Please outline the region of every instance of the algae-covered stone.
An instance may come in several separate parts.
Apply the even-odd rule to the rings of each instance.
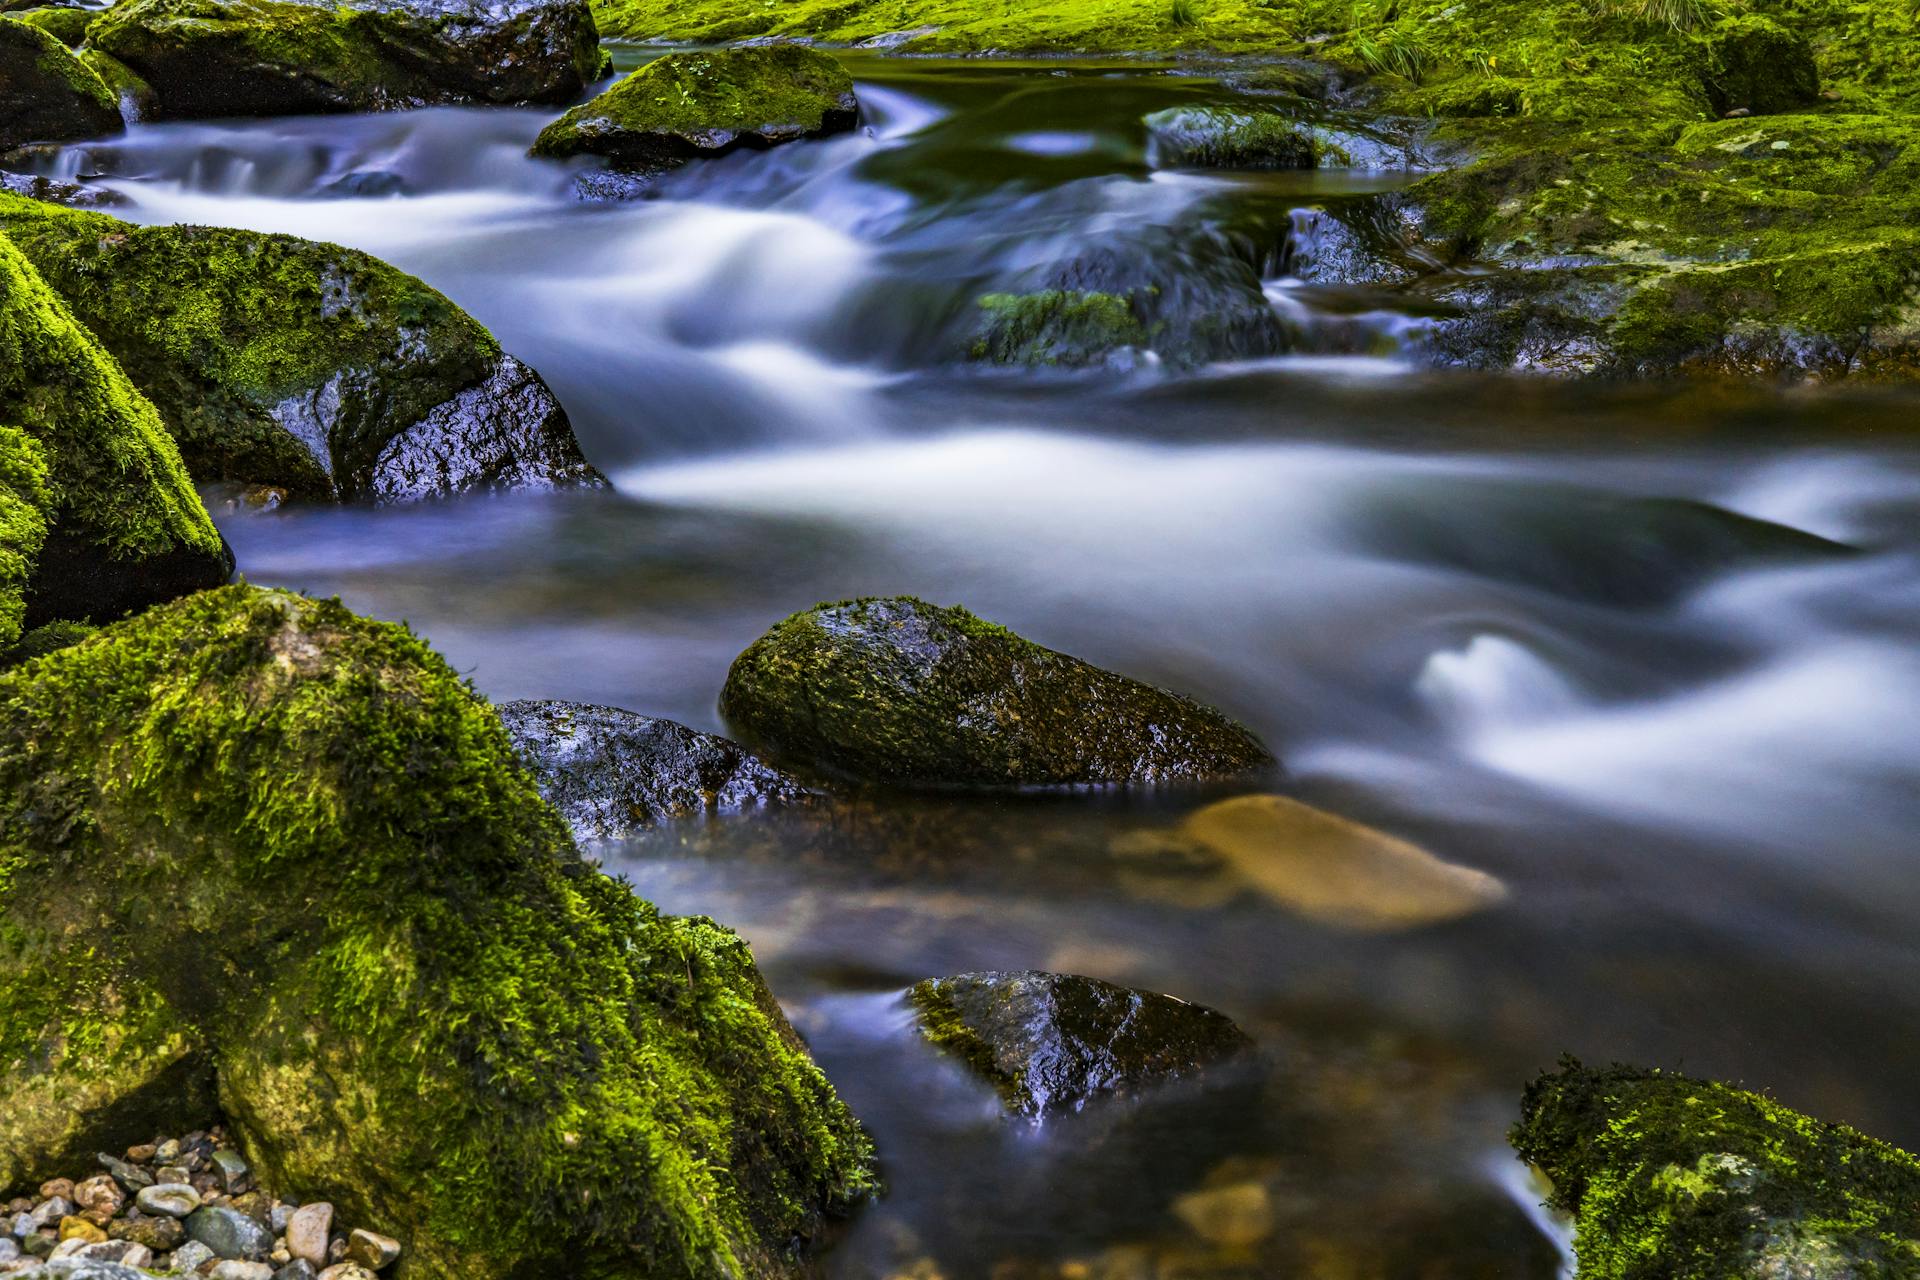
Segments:
[[[1273,766],[1273,757],[1250,732],[1213,709],[1032,643],[961,608],[938,607],[909,597],[827,603],[787,618],[746,650],[733,664],[721,696],[721,712],[752,744],[829,772],[872,781],[942,785],[1033,785],[1177,782],[1238,774]]]
[[[1102,362],[1121,350],[1146,346],[1149,334],[1137,311],[1132,296],[1081,290],[1053,289],[1024,294],[994,293],[979,298],[980,320],[969,350],[973,360],[1008,365],[1080,367]]]
[[[99,15],[99,10],[71,7],[30,9],[19,11],[9,16],[45,30],[69,48],[76,48],[83,43],[88,28]]]
[[[1174,107],[1146,117],[1152,159],[1159,165],[1207,168],[1273,170],[1313,169],[1321,164],[1322,145],[1312,128],[1270,107]]]
[[[705,812],[725,813],[802,800],[807,793],[792,777],[761,762],[733,742],[670,722],[615,708],[571,702],[527,700],[508,703],[500,708],[503,722],[549,803],[566,819],[576,838],[618,838],[655,822]]]
[[[586,865],[516,759],[497,714],[404,628],[360,619],[337,603],[232,586],[160,607],[0,677],[0,922],[12,954],[62,972],[84,963],[163,999],[178,1026],[198,1031],[216,1068],[221,1108],[263,1185],[290,1188],[392,1232],[417,1274],[467,1280],[513,1275],[771,1276],[829,1212],[870,1189],[869,1145],[782,1018],[741,939],[707,920],[669,918]],[[0,997],[0,1048],[9,1062],[32,1056],[62,1022],[92,1028],[103,1018],[90,988],[9,985]]]
[[[716,157],[741,148],[760,148],[852,129],[858,119],[852,79],[831,55],[793,45],[776,46],[670,54],[655,60],[547,127],[536,140],[531,154],[544,157],[601,156],[619,167],[646,172],[671,168],[697,158]]]
[[[502,351],[484,327],[431,287],[363,253],[320,242],[240,230],[178,226],[138,227],[107,217],[0,195],[0,225],[160,409],[195,480],[271,484],[299,497],[401,501],[475,490],[544,488],[601,481],[581,456],[566,415],[538,375]]]
[[[0,149],[30,142],[58,142],[113,134],[124,128],[115,98],[101,79],[70,52],[61,39],[36,25],[8,19],[0,22]]]
[[[110,9],[90,31],[90,43],[126,65],[152,86],[156,119],[388,110],[438,103],[565,103],[595,80],[599,66],[598,32],[585,0],[366,0],[336,5],[290,0],[131,0]]]
[[[1570,1061],[1529,1086],[1512,1140],[1517,1153],[1552,1179],[1552,1205],[1577,1217],[1576,1252],[1579,1280],[1720,1280],[1734,1276],[1831,1280],[1920,1275],[1920,1159],[1845,1126],[1823,1123],[1744,1089],[1663,1072],[1622,1067],[1595,1071]]]
[[[157,413],[14,245],[0,235],[0,421],[9,427],[0,437],[0,648],[16,640],[20,632],[57,620],[106,621],[148,604],[225,581],[233,571],[231,557],[204,508]]]
[[[1749,13],[1731,17],[1716,25],[1703,45],[1702,81],[1716,112],[1723,113],[1737,108],[1761,114],[1793,111],[1819,100],[1820,77],[1809,40],[1766,16]]]
[[[1098,1097],[1135,1095],[1155,1085],[1194,1074],[1250,1048],[1251,1040],[1224,1014],[1165,995],[1133,990],[1088,977],[1028,971],[966,974],[923,981],[908,993],[925,1037],[960,1058],[997,1089],[1009,1110],[1035,1118],[1079,1109]]]

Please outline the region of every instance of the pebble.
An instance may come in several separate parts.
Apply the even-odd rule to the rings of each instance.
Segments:
[[[72,1180],[65,1178],[55,1178],[42,1183],[39,1189],[39,1193],[42,1200],[49,1200],[59,1198],[71,1199],[74,1194],[75,1186]]]
[[[358,1263],[344,1262],[330,1267],[320,1272],[317,1280],[376,1280],[375,1274]]]
[[[312,1264],[304,1259],[296,1259],[274,1272],[274,1280],[317,1280],[318,1273]]]
[[[74,1207],[66,1198],[56,1196],[43,1201],[37,1205],[30,1216],[35,1227],[52,1226],[73,1213]]]
[[[285,1232],[286,1246],[292,1257],[306,1261],[316,1268],[327,1266],[328,1261],[327,1252],[335,1208],[330,1203],[317,1202],[302,1206],[291,1214]]]
[[[210,1280],[273,1280],[274,1272],[272,1267],[261,1262],[227,1260],[219,1262],[209,1271]]]
[[[103,1173],[87,1179],[76,1185],[71,1198],[84,1210],[103,1213],[110,1218],[118,1214],[127,1201],[126,1193],[110,1175]]]
[[[346,1261],[360,1265],[371,1271],[380,1271],[393,1264],[401,1255],[401,1245],[396,1239],[362,1229],[354,1229],[350,1235]]]
[[[136,1197],[137,1207],[144,1213],[184,1219],[201,1207],[201,1199],[191,1186],[177,1183],[161,1183],[141,1190]]]
[[[174,1271],[183,1275],[191,1275],[197,1273],[201,1267],[214,1260],[216,1256],[212,1250],[199,1241],[189,1241],[173,1251],[170,1260]]]
[[[264,1259],[273,1247],[273,1238],[267,1228],[244,1213],[231,1207],[215,1205],[199,1208],[185,1220],[189,1237],[206,1245],[223,1259],[258,1261]]]
[[[59,1225],[59,1235],[61,1240],[81,1239],[85,1243],[105,1242],[108,1238],[104,1230],[89,1220],[78,1216],[69,1216],[62,1219]]]
[[[213,1167],[221,1181],[222,1188],[230,1195],[238,1195],[250,1189],[252,1184],[251,1172],[246,1161],[235,1151],[224,1149],[214,1151],[211,1159]]]
[[[18,1244],[12,1237],[0,1237],[0,1266],[20,1258],[20,1249]]]

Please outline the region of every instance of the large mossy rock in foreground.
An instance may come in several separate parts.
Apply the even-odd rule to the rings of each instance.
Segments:
[[[1009,1110],[1037,1119],[1052,1113],[1078,1110],[1097,1097],[1130,1095],[1171,1080],[1188,1077],[1250,1048],[1252,1042],[1231,1020],[1216,1011],[1168,996],[1125,988],[1093,978],[1033,971],[965,974],[921,982],[907,993],[926,1038],[960,1058],[994,1087]]]
[[[329,244],[241,230],[179,226],[139,227],[102,215],[0,194],[0,225],[160,409],[195,480],[273,485],[297,497],[398,501],[468,491],[601,483],[580,452],[564,412],[535,372],[502,352],[489,332],[441,293],[369,255]]]
[[[411,1276],[458,1280],[522,1276],[757,1276],[777,1273],[823,1215],[870,1189],[869,1145],[780,1014],[739,937],[707,920],[668,918],[580,860],[562,824],[518,765],[498,715],[406,630],[291,594],[230,586],[160,607],[0,677],[0,972],[0,1115],[16,1134],[76,1103],[119,1122],[117,1141],[144,1140],[167,1127],[149,1106],[158,1077],[179,1064],[164,1037],[189,1036],[212,1071],[222,1109],[267,1185],[394,1226]],[[50,1147],[0,1146],[0,1181],[17,1186],[48,1166]]]
[[[666,170],[693,159],[718,156],[743,147],[759,148],[853,129],[858,115],[850,74],[830,55],[795,45],[669,54],[652,62],[587,103],[575,108],[540,133],[531,154],[554,158],[582,155],[602,156],[620,168],[644,172]]]
[[[59,38],[35,25],[19,21],[0,22],[0,150],[30,142],[55,142],[100,136],[120,132],[124,126],[113,94],[97,75],[72,54]]]
[[[585,0],[361,0],[337,5],[297,0],[135,0],[114,6],[89,32],[90,43],[131,69],[151,86],[156,119],[390,110],[437,103],[560,104],[575,98],[599,76],[598,32]]]
[[[107,621],[139,608],[228,580],[233,560],[195,491],[158,414],[10,241],[0,235],[0,651],[10,646],[24,629],[59,620]]]
[[[1674,1074],[1621,1067],[1594,1071],[1571,1062],[1529,1086],[1512,1140],[1518,1153],[1552,1179],[1552,1205],[1577,1217],[1578,1280],[1724,1280],[1732,1276],[1805,1280],[1888,1280],[1920,1274],[1920,1159],[1846,1127],[1813,1120],[1752,1092]]]
[[[564,701],[524,700],[503,704],[500,717],[546,799],[560,813],[578,839],[616,839],[655,823],[702,813],[726,813],[800,801],[808,794],[794,778],[759,761],[736,743],[679,724],[616,708]]]
[[[834,774],[870,781],[939,785],[1039,785],[1178,782],[1237,775],[1274,766],[1273,757],[1249,731],[1210,708],[1032,643],[961,608],[938,607],[909,597],[823,604],[782,621],[734,662],[721,697],[721,713],[752,744]]]

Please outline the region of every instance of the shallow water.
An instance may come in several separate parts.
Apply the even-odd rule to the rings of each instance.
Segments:
[[[1525,1079],[1564,1051],[1731,1077],[1909,1146],[1919,1145],[1920,881],[1911,874],[1920,804],[1920,464],[1911,398],[1641,388],[1609,390],[1418,372],[1405,353],[1427,318],[1391,290],[1309,288],[1288,276],[1307,208],[1347,208],[1405,180],[1393,171],[1237,176],[1154,169],[1141,115],[1232,94],[1215,75],[1150,63],[1018,63],[860,59],[861,133],[686,170],[634,204],[579,203],[572,169],[521,158],[545,112],[435,110],[391,116],[151,127],[50,160],[63,173],[104,175],[137,203],[127,216],[284,230],[367,248],[442,287],[550,380],[616,494],[478,499],[409,510],[296,510],[221,519],[249,579],[341,595],[361,611],[408,620],[491,696],[597,700],[718,730],[714,701],[731,657],[775,619],[821,599],[897,591],[963,603],[1042,642],[1217,703],[1256,728],[1285,759],[1292,793],[1503,879],[1508,899],[1471,919],[1400,933],[1354,933],[1307,921],[1214,875],[1126,854],[1219,793],[870,801],[820,816],[751,816],[665,828],[601,854],[651,899],[739,926],[835,1082],[876,1133],[891,1189],[820,1262],[829,1275],[1097,1275],[1554,1276],[1560,1244],[1501,1141]],[[1009,1128],[980,1089],[913,1038],[897,993],[917,978],[979,967],[1080,971],[1217,1005],[1262,1041],[1262,1065],[1140,1106]],[[1191,368],[1144,359],[1082,373],[985,371],[965,361],[979,293],[1033,286],[1061,261],[1101,249],[1133,256],[1180,280],[1251,271],[1272,301],[1284,342]],[[1249,1239],[1204,1239],[1191,1191],[1257,1185],[1267,1211]]]

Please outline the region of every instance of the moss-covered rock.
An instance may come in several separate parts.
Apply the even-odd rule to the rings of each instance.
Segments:
[[[138,227],[107,217],[0,194],[0,225],[160,409],[195,480],[272,484],[294,496],[399,501],[466,491],[598,483],[599,477],[581,456],[564,413],[538,376],[503,352],[484,328],[436,290],[364,253],[288,236],[185,226]]]
[[[595,80],[600,64],[597,28],[584,0],[411,0],[406,4],[375,0],[335,5],[286,0],[133,0],[113,7],[89,32],[92,45],[123,63],[153,87],[155,119],[387,110],[437,103],[561,103],[573,99]]]
[[[1082,367],[1104,361],[1117,352],[1147,345],[1149,333],[1130,296],[1084,290],[1049,289],[1026,294],[994,293],[978,298],[980,319],[968,351],[974,360],[1007,365]]]
[[[1322,146],[1313,128],[1276,109],[1212,106],[1171,108],[1145,117],[1153,160],[1160,165],[1234,169],[1312,169],[1320,166]]]
[[[1594,1071],[1569,1062],[1529,1086],[1512,1140],[1517,1152],[1553,1180],[1552,1205],[1577,1217],[1578,1280],[1723,1280],[1727,1277],[1801,1277],[1812,1280],[1920,1275],[1920,1159],[1851,1129],[1814,1120],[1753,1092],[1669,1073],[1621,1067]]]
[[[155,114],[156,97],[151,86],[128,66],[96,48],[81,49],[78,56],[83,63],[96,73],[114,96],[124,120],[150,120]]]
[[[907,993],[925,1037],[959,1058],[996,1088],[1008,1110],[1036,1119],[1058,1112],[1077,1111],[1096,1098],[1134,1096],[1153,1086],[1191,1075],[1251,1048],[1251,1040],[1224,1014],[1168,996],[1129,989],[1088,977],[1029,971],[965,974],[920,982]]]
[[[263,1181],[395,1228],[410,1275],[480,1280],[503,1276],[760,1276],[777,1274],[822,1218],[870,1189],[869,1146],[779,1012],[740,938],[706,920],[668,918],[580,861],[558,816],[541,800],[493,710],[404,628],[359,619],[339,604],[235,586],[169,604],[0,676],[0,929],[13,973],[93,974],[93,984],[9,983],[0,994],[0,1064],[41,1063],[37,1075],[0,1072],[0,1116],[17,1117],[87,1081],[96,1059],[50,1060],[49,1046],[110,1040],[128,1002],[200,1040],[216,1072],[220,1105]]]
[[[223,582],[232,574],[232,558],[203,507],[158,414],[11,242],[0,235],[0,425],[0,604],[0,648],[10,647],[21,631],[56,620],[103,621],[177,595]]]
[[[70,48],[78,48],[84,41],[87,29],[99,14],[99,10],[71,7],[29,9],[17,11],[9,16],[44,30]]]
[[[644,172],[666,170],[694,159],[716,157],[744,147],[762,149],[784,143],[853,129],[858,115],[851,77],[832,56],[794,45],[670,54],[657,59],[542,130],[530,154],[553,158],[583,155],[601,156],[621,168]]]
[[[501,706],[502,721],[547,800],[559,811],[578,839],[619,838],[652,823],[707,812],[724,813],[800,801],[807,793],[792,777],[763,763],[732,742],[673,722],[615,708],[563,701],[523,700]]]
[[[1802,34],[1758,13],[1744,13],[1722,20],[1703,43],[1701,58],[1702,81],[1714,110],[1722,114],[1737,109],[1763,115],[1791,111],[1816,103],[1820,93],[1819,74],[1811,44]]]
[[[1248,730],[1208,707],[1032,643],[961,608],[938,607],[908,597],[828,603],[791,616],[749,647],[732,666],[721,697],[721,712],[752,744],[831,773],[872,781],[912,784],[1008,786],[1175,782],[1241,774],[1274,766],[1273,757]]]
[[[0,21],[0,150],[27,142],[56,142],[114,134],[123,128],[115,97],[93,71],[81,63],[54,34],[26,21]]]

